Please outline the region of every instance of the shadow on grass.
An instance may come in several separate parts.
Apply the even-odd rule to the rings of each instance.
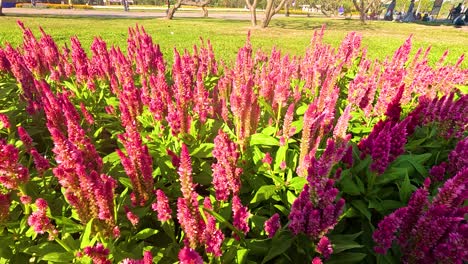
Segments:
[[[354,31],[357,29],[363,29],[371,31],[380,29],[378,28],[380,27],[372,23],[368,23],[362,24],[359,20],[343,19],[321,18],[305,18],[300,19],[279,19],[271,21],[270,27],[277,28],[297,30],[319,30],[324,24],[327,29],[339,30],[350,31]]]
[[[30,18],[51,18],[56,19],[71,20],[82,19],[99,21],[106,20],[134,20],[138,17],[138,20],[152,20],[156,18],[161,18],[161,16],[147,16],[141,17],[137,16],[115,15],[90,14],[82,15],[78,14],[74,15],[75,14],[69,15],[60,15],[38,14],[16,14],[12,13],[10,14],[4,14],[8,17],[12,17],[20,19],[25,17]]]

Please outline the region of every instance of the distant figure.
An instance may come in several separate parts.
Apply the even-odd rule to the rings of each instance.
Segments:
[[[393,15],[396,4],[396,0],[392,0],[392,2],[390,4],[384,17],[384,20],[391,21],[393,21]]]
[[[454,13],[453,17],[455,18],[459,17],[457,16],[460,15],[462,10],[462,3],[458,3],[460,4],[455,8],[453,12],[454,12]]]
[[[416,20],[420,21],[422,18],[421,13],[417,13],[416,18]]]
[[[466,24],[468,24],[468,6],[465,11],[465,18],[464,19]]]
[[[427,22],[429,22],[430,21],[428,13],[425,13],[423,17],[422,16],[422,21]]]
[[[404,17],[403,21],[406,22],[413,22],[415,19],[415,15],[413,13],[414,5],[414,1],[416,0],[411,0],[411,2],[409,6],[408,10],[406,14],[408,14]]]
[[[124,11],[128,12],[129,10],[129,4],[127,0],[122,0],[122,4],[124,8]]]
[[[344,8],[345,7],[341,6],[338,8],[338,12],[339,16],[343,16],[344,14]]]
[[[402,16],[401,12],[397,12],[396,14],[395,21],[400,22],[401,22]]]
[[[464,20],[463,19],[463,14],[461,13],[454,19],[453,23],[456,27],[460,26],[464,26],[465,24]]]
[[[31,0],[31,5],[34,7],[36,7],[36,0]]]

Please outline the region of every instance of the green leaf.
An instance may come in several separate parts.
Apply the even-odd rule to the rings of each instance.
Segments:
[[[370,221],[371,219],[371,214],[368,209],[368,207],[364,201],[360,200],[353,200],[351,203],[354,208],[355,208]]]
[[[263,260],[262,263],[265,263],[280,255],[286,251],[290,248],[294,240],[294,238],[289,231],[280,231],[280,233],[275,235],[272,240],[272,245],[268,253]]]
[[[383,214],[385,214],[388,212],[393,210],[404,206],[404,204],[399,201],[389,200],[385,200],[378,202],[380,201],[375,200],[371,200],[368,207],[376,209],[377,211]]]
[[[271,136],[266,135],[261,133],[255,133],[257,134],[253,134],[250,139],[250,145],[254,145],[271,146],[279,146],[279,140]]]
[[[138,239],[143,240],[156,234],[159,233],[159,230],[148,228],[146,228],[142,230],[135,235],[134,238]]]
[[[80,248],[83,248],[87,246],[91,246],[90,244],[91,240],[91,236],[93,225],[93,220],[95,219],[91,219],[87,224],[83,233],[82,238],[81,236],[81,241]]]
[[[209,209],[202,207],[203,210],[216,218],[220,224],[224,224],[226,226],[238,235],[241,239],[242,241],[244,238],[244,234],[239,230],[235,227],[221,215]]]
[[[276,193],[277,187],[274,185],[265,185],[260,187],[253,198],[250,202],[250,204],[252,204],[257,203],[262,201],[267,200]]]
[[[336,254],[346,250],[356,248],[361,248],[365,246],[360,244],[354,241],[346,240],[338,240],[336,241],[337,242],[333,241],[333,254]]]
[[[333,254],[328,261],[325,262],[328,264],[347,264],[362,263],[362,261],[367,255],[363,253],[342,252],[338,254]]]
[[[283,161],[285,161],[286,157],[287,149],[288,151],[288,146],[282,146],[280,147],[279,147],[275,157],[274,169],[276,172],[280,171],[280,166]]]
[[[399,190],[400,200],[406,204],[409,199],[411,194],[415,189],[416,188],[412,185],[411,184],[408,174],[407,173],[400,187],[399,185]]]
[[[51,242],[46,242],[44,243],[26,248],[23,252],[31,255],[36,254],[40,256],[44,256],[50,253],[64,253],[65,251],[61,246],[55,243]]]
[[[192,151],[190,152],[192,157],[205,158],[210,158],[212,157],[212,153],[214,146],[214,144],[212,143],[204,143],[202,144],[201,144],[196,148]]]
[[[304,177],[295,177],[291,179],[288,184],[288,187],[290,187],[290,189],[294,189],[296,191],[300,191],[305,187],[303,186],[307,183],[307,179]]]
[[[349,170],[345,170],[347,171],[343,171],[342,176],[340,182],[340,189],[345,193],[352,195],[359,195],[365,191],[362,187],[361,189],[362,186],[359,186],[353,181],[351,173],[349,173]]]
[[[240,249],[238,250],[237,251],[237,262],[235,263],[243,264],[247,260],[247,256],[249,251],[248,249]]]
[[[73,259],[75,258],[73,253],[71,252],[53,252],[47,254],[42,257],[42,260],[47,261],[55,262],[60,263],[72,263]]]

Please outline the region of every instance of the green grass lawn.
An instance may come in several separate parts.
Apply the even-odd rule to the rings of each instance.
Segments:
[[[177,18],[171,21],[163,19],[154,19],[78,17],[22,17],[8,16],[0,18],[0,44],[7,42],[17,45],[21,43],[22,36],[16,21],[21,20],[37,34],[39,26],[43,27],[59,44],[68,43],[70,36],[77,35],[86,49],[88,50],[94,36],[101,36],[107,43],[126,48],[127,28],[137,23],[144,26],[153,37],[155,43],[159,43],[164,54],[167,58],[172,58],[172,50],[174,46],[180,49],[189,48],[198,43],[201,36],[212,41],[217,57],[229,62],[233,62],[238,49],[245,41],[247,33],[250,29],[252,42],[255,49],[260,48],[265,51],[270,51],[274,45],[286,53],[301,56],[308,45],[314,30],[319,30],[322,24],[326,24],[325,42],[337,47],[348,32],[357,31],[363,35],[363,45],[367,47],[369,56],[373,58],[383,58],[390,55],[413,33],[414,52],[419,47],[432,46],[430,61],[435,63],[445,50],[449,49],[449,61],[454,62],[462,53],[467,52],[468,34],[467,28],[458,29],[451,26],[423,24],[408,24],[379,21],[373,21],[363,25],[357,20],[331,19],[326,18],[286,17],[279,15],[267,29],[251,28],[249,21],[193,18]],[[464,61],[463,67],[468,68],[468,62]]]

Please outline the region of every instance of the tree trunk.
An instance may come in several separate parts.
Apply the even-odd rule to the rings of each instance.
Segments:
[[[0,16],[4,16],[4,15],[2,11],[2,2],[4,1],[0,0]]]
[[[168,19],[172,19],[177,9],[181,6],[182,2],[182,0],[178,0],[172,8],[171,6],[168,10],[166,18]]]
[[[290,13],[289,15],[289,6],[290,2],[288,0],[285,5],[285,16],[288,17],[289,17]]]
[[[257,7],[258,0],[254,0],[251,4],[250,0],[245,0],[246,4],[250,11],[251,17],[251,23],[254,28],[257,24],[256,11],[256,5]]]
[[[286,2],[286,0],[282,0],[278,5],[279,6],[274,7],[274,0],[267,0],[267,5],[265,9],[265,16],[263,21],[262,22],[262,28],[267,28],[272,18],[275,14],[279,12]]]
[[[166,18],[168,19],[172,19],[174,15],[174,14],[180,6],[184,5],[188,5],[193,6],[202,7],[204,14],[205,17],[208,16],[208,10],[205,10],[207,5],[212,1],[210,0],[199,1],[189,0],[177,0],[177,1],[173,7],[169,8]]]
[[[358,10],[360,14],[360,21],[364,23],[366,19],[366,13],[367,11],[365,7],[364,6],[364,0],[360,0],[360,1],[359,5],[356,0],[353,0],[353,3],[357,11]]]
[[[203,15],[205,18],[208,17],[208,10],[206,6],[202,6],[202,9]]]

